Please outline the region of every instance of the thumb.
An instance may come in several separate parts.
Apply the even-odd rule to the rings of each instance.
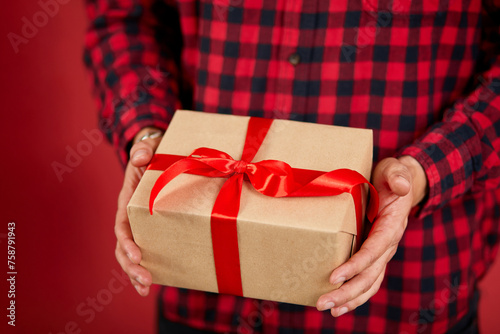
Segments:
[[[142,167],[148,164],[152,158],[153,154],[153,149],[150,144],[149,144],[145,142],[140,142],[132,146],[130,153],[131,158],[130,160],[133,166],[138,167]]]
[[[151,160],[155,151],[158,146],[160,142],[162,137],[160,132],[158,132],[158,135],[150,137],[140,141],[133,145],[130,151],[130,160],[131,164],[135,167],[143,167],[147,165]]]
[[[394,193],[399,196],[404,196],[408,194],[411,188],[411,184],[408,175],[404,175],[407,173],[402,173],[401,175],[397,175],[395,174],[391,175],[388,181],[389,186],[393,193]]]
[[[399,196],[405,196],[410,192],[411,188],[412,178],[411,173],[405,165],[395,158],[385,158],[377,166],[374,172],[374,185],[380,190],[380,186],[388,187],[390,191]]]

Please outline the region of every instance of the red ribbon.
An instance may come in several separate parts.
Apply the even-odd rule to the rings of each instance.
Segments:
[[[368,184],[371,191],[371,199],[367,209],[367,216],[370,221],[374,220],[378,211],[378,195],[374,187],[358,172],[348,169],[340,169],[328,172],[292,168],[285,162],[274,160],[265,160],[253,163],[251,162],[259,149],[272,123],[272,119],[250,118],[244,147],[241,160],[237,161],[227,154],[218,150],[203,147],[195,150],[187,157],[183,156],[163,154],[155,154],[148,168],[152,170],[164,170],[151,190],[149,208],[152,215],[154,202],[160,191],[173,179],[180,174],[187,173],[206,176],[227,178],[216,199],[211,215],[211,230],[216,274],[219,292],[241,296],[243,295],[242,289],[237,232],[237,218],[239,210],[242,185],[244,178],[248,180],[258,192],[270,197],[306,197],[333,196],[349,192],[354,200],[359,237],[362,220],[361,189],[362,184]]]

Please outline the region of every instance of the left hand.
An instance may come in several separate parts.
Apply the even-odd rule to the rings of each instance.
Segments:
[[[358,252],[353,255],[348,261],[334,270],[330,277],[330,281],[333,285],[347,281],[338,289],[323,295],[317,300],[317,307],[320,311],[331,309],[331,314],[336,317],[353,310],[364,303],[378,291],[383,280],[387,264],[396,252],[399,243],[407,226],[408,216],[412,207],[416,205],[425,197],[427,189],[427,180],[425,172],[417,160],[409,156],[403,156],[398,159],[392,158],[387,158],[380,161],[373,172],[372,181],[379,194],[380,204],[378,215],[367,238]]]

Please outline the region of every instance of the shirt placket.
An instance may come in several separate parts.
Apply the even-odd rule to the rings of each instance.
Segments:
[[[281,119],[296,119],[293,103],[293,96],[294,80],[300,65],[300,70],[306,70],[302,63],[302,56],[297,52],[300,32],[300,23],[302,4],[302,0],[284,0],[277,3],[282,13],[279,29],[281,30],[280,38],[277,42],[279,45],[277,57],[278,57],[278,66],[277,77],[275,81],[275,93],[276,91],[275,105],[273,111],[273,117]]]

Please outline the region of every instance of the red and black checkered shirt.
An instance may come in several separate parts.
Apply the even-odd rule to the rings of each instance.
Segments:
[[[103,129],[125,163],[131,140],[140,129],[147,126],[166,128],[175,110],[179,107],[207,112],[278,118],[374,129],[374,162],[389,156],[412,155],[423,165],[429,181],[429,194],[417,215],[412,215],[397,252],[387,267],[386,275],[379,292],[356,310],[338,318],[312,308],[167,287],[163,291],[163,310],[165,318],[196,328],[220,332],[263,333],[391,333],[441,333],[454,326],[468,311],[479,281],[485,274],[497,252],[500,226],[500,11],[487,1],[471,0],[362,0],[350,1],[282,0],[272,1],[252,0],[181,1],[97,0],[86,3],[90,24],[86,39],[85,61],[92,73]]]

